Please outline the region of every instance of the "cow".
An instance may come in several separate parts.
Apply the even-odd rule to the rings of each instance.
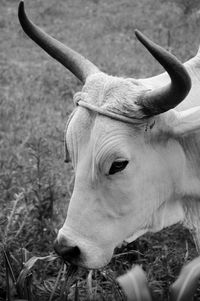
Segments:
[[[199,222],[200,218],[200,158],[199,154],[200,144],[200,99],[200,52],[193,58],[183,64],[173,55],[152,41],[139,31],[135,31],[136,37],[151,54],[165,69],[164,73],[150,78],[140,79],[116,77],[106,74],[90,61],[75,51],[64,45],[43,31],[28,18],[24,9],[24,3],[20,2],[18,15],[22,27],[26,34],[50,55],[74,74],[83,84],[82,90],[74,95],[75,108],[68,121],[65,136],[66,148],[75,171],[75,183],[68,209],[67,216],[63,226],[59,231],[54,246],[56,252],[65,260],[75,265],[93,269],[103,267],[111,260],[115,247],[124,241],[131,242],[148,231],[155,232],[179,222],[189,228],[194,238],[198,251],[200,250]]]

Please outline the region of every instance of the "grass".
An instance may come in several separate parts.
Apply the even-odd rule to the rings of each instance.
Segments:
[[[116,278],[131,269],[131,265],[139,265],[146,273],[149,287],[154,300],[169,300],[169,288],[176,280],[183,266],[197,256],[196,251],[187,231],[177,225],[173,228],[164,230],[162,234],[148,235],[142,237],[133,243],[118,249],[109,265],[103,269],[92,271],[88,271],[84,269],[77,269],[62,262],[58,257],[51,254],[45,257],[33,256],[24,249],[22,250],[23,266],[22,270],[14,271],[17,258],[6,248],[3,249],[6,259],[5,261],[7,280],[10,276],[10,282],[6,281],[7,285],[7,290],[12,295],[15,286],[19,297],[31,300],[65,300],[67,295],[69,300],[126,300],[123,292],[116,283]],[[178,289],[187,277],[183,276],[180,283],[174,287]],[[196,294],[197,301],[199,297],[200,292],[199,289]],[[193,263],[193,268],[197,268],[197,264]],[[13,207],[12,216],[14,211],[16,207]],[[188,271],[184,275],[188,275]]]
[[[5,247],[10,256],[9,260],[14,277],[18,278],[22,269],[22,263],[30,257],[48,255],[52,250],[52,242],[65,217],[73,186],[73,171],[70,164],[64,164],[63,136],[66,120],[73,107],[72,100],[74,92],[80,90],[81,86],[77,79],[62,67],[51,59],[25,36],[17,20],[17,12],[18,0],[1,0],[0,5],[1,12],[0,21],[1,30],[0,57],[0,88],[0,209],[0,299],[5,300],[7,282],[6,277],[10,270],[6,272],[8,260],[5,260]],[[157,74],[162,70],[134,38],[134,29],[138,28],[165,47],[169,49],[183,61],[188,59],[196,53],[200,39],[199,34],[200,17],[195,10],[186,16],[183,9],[170,1],[148,0],[135,1],[125,0],[70,0],[66,1],[40,0],[30,0],[25,2],[27,12],[35,22],[52,35],[89,58],[98,66],[109,74],[136,77],[145,77]],[[140,264],[146,272],[149,284],[154,292],[155,300],[161,299],[167,300],[169,287],[178,275],[183,264],[197,256],[191,234],[180,225],[176,225],[156,234],[147,234],[131,244],[118,249],[110,264],[103,270],[92,272],[82,270],[78,271],[75,281],[70,284],[69,298],[83,300],[111,300],[121,298],[112,280],[125,272],[134,264]],[[33,267],[32,278],[34,300],[48,300],[54,289],[57,275],[62,271],[59,290],[64,290],[61,285],[65,281],[62,275],[65,268],[60,261],[56,259],[55,263],[42,261]],[[55,289],[54,298],[59,295]]]

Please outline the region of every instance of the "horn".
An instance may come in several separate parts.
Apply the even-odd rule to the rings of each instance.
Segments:
[[[19,4],[18,15],[19,20],[22,27],[26,34],[35,42],[42,48],[51,56],[58,61],[68,69],[79,79],[84,83],[89,75],[96,73],[100,71],[95,65],[81,55],[50,36],[43,31],[37,26],[30,21],[27,16],[24,9],[24,3],[22,0]]]
[[[152,55],[164,68],[168,73],[171,79],[171,82],[165,86],[156,89],[152,91],[148,91],[142,98],[138,100],[138,104],[142,106],[142,110],[146,116],[150,116],[162,113],[167,111],[177,106],[186,97],[190,90],[191,86],[191,80],[189,75],[186,69],[182,63],[173,55],[158,45],[153,42],[138,30],[135,30],[135,34],[137,38],[147,49]]]

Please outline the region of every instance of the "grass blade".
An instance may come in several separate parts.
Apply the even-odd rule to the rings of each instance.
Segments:
[[[200,257],[199,257],[195,259],[194,259],[183,268],[178,279],[174,282],[170,288],[170,301],[192,301],[193,297],[198,285],[198,281],[200,277]]]
[[[90,301],[93,300],[92,284],[92,278],[93,270],[90,270],[87,278],[87,283],[88,293],[89,299]]]
[[[15,286],[16,282],[10,259],[10,254],[8,250],[3,246],[3,251],[5,263],[6,271],[6,301],[11,301],[13,300],[13,296],[16,294],[16,290]]]
[[[127,301],[150,301],[152,300],[149,288],[147,283],[146,278],[144,271],[140,268],[141,267],[137,265],[124,275],[121,276],[117,278],[117,280],[124,291],[127,297]]]
[[[5,243],[7,241],[7,237],[11,226],[12,221],[16,211],[18,203],[24,198],[24,193],[22,192],[18,194],[15,194],[15,199],[14,201],[12,210],[8,219],[8,221],[5,231],[4,235],[4,239]]]
[[[120,289],[119,283],[116,280],[112,275],[110,272],[102,271],[101,274],[112,283],[114,290],[115,295],[115,299],[125,300],[124,299],[124,297],[122,293],[123,293]]]
[[[14,284],[16,284],[16,281],[12,267],[10,258],[10,254],[8,250],[4,245],[3,248],[3,252],[5,260],[6,266],[6,267],[8,270],[8,272]]]
[[[78,281],[76,281],[75,288],[74,301],[79,301],[79,294],[78,285]]]
[[[69,298],[67,298],[69,290],[70,287],[73,281],[73,277],[75,274],[77,270],[77,266],[71,265],[70,265],[65,275],[65,280],[62,286],[61,290],[60,299],[59,299],[60,301],[64,299],[64,297],[66,301]]]
[[[53,297],[54,295],[59,282],[59,280],[60,280],[64,265],[64,263],[62,263],[62,265],[60,269],[57,277],[56,280],[53,290],[50,296],[49,301],[52,301],[53,299]]]
[[[6,301],[11,301],[11,294],[10,283],[10,279],[8,266],[6,263]]]

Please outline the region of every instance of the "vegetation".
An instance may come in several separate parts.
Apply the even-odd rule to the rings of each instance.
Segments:
[[[197,288],[200,275],[200,257],[196,257],[198,258],[194,259],[183,268],[177,280],[170,287],[169,301],[176,301],[193,300],[194,293]],[[117,280],[123,289],[127,297],[127,301],[152,301],[152,294],[147,282],[145,273],[139,265],[135,265],[132,269],[125,274],[117,278]]]
[[[25,36],[18,22],[17,15],[18,0],[0,0],[1,13],[0,20],[1,31],[0,56],[1,75],[0,104],[0,215],[0,300],[13,300],[14,295],[31,300],[64,300],[69,292],[69,300],[115,300],[124,298],[112,280],[126,271],[134,264],[140,264],[146,272],[149,284],[154,293],[155,299],[167,300],[169,285],[175,281],[183,264],[197,255],[191,235],[179,225],[164,230],[160,233],[145,235],[133,243],[118,249],[111,263],[104,270],[92,271],[78,270],[69,284],[66,266],[52,255],[41,260],[35,260],[33,266],[29,262],[24,271],[32,272],[27,274],[21,273],[24,262],[33,256],[47,256],[52,250],[52,243],[65,217],[73,186],[73,171],[70,164],[64,164],[63,137],[66,120],[73,107],[72,97],[75,91],[79,91],[81,87],[77,79],[57,63],[51,59]],[[193,56],[197,50],[200,41],[199,32],[200,19],[199,8],[199,1],[125,0],[56,0],[28,0],[25,7],[33,20],[49,33],[87,57],[103,70],[110,74],[137,78],[150,76],[162,71],[161,67],[156,63],[134,37],[134,29],[138,28],[150,37],[172,52],[183,61]],[[55,286],[57,274],[60,278],[59,285]],[[196,301],[200,295],[197,291]],[[18,280],[18,286],[14,284]],[[26,285],[26,291],[22,289]]]

